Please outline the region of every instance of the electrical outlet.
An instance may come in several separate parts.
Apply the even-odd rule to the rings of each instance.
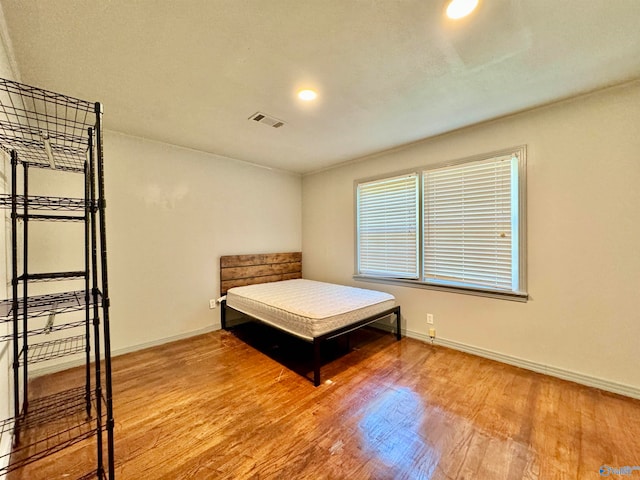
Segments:
[[[216,307],[216,300],[214,299],[210,299],[209,302],[209,308],[211,309],[215,309]]]
[[[429,328],[429,337],[433,338],[432,339],[436,337],[436,332],[435,328]]]
[[[434,322],[434,318],[433,314],[428,313],[427,316],[427,323],[429,324],[433,324]]]

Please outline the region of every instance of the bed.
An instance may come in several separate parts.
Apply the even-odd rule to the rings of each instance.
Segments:
[[[228,328],[226,318],[227,310],[233,310],[313,344],[313,383],[320,386],[321,348],[322,343],[350,333],[383,318],[394,315],[396,320],[396,339],[401,339],[400,318],[400,308],[392,295],[383,292],[303,279],[301,273],[301,252],[286,253],[222,256],[220,260],[221,310],[221,322],[223,330]]]

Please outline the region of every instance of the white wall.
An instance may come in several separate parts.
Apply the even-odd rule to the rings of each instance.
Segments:
[[[13,353],[10,342],[1,342],[0,347],[0,421],[13,416],[13,393],[12,358]],[[0,299],[8,299],[10,292],[10,230],[11,222],[8,209],[1,209],[0,214]],[[7,39],[3,13],[0,7],[0,77],[10,79],[16,79],[19,75],[12,61],[11,47],[6,45]],[[9,193],[11,176],[8,156],[0,151],[0,194]],[[12,436],[8,433],[0,436],[0,469],[4,468],[8,462],[11,446]],[[8,323],[0,324],[0,337],[10,332]],[[5,477],[1,474],[0,479]]]
[[[0,421],[12,417],[13,401],[12,351],[11,341],[0,342]],[[10,294],[11,269],[10,258],[10,229],[11,223],[9,211],[0,209],[0,244],[2,248],[0,252],[0,299],[8,299]],[[0,153],[0,194],[9,193],[11,177],[9,163],[6,159],[4,154]],[[11,434],[0,435],[0,470],[7,465],[9,459],[8,454],[11,448]],[[0,323],[0,336],[4,336],[11,332],[8,323]],[[5,477],[1,474],[0,479]]]
[[[402,307],[404,321],[409,335],[427,338],[426,312],[434,313],[436,331],[441,343],[620,392],[640,397],[640,371],[637,367],[640,317],[637,300],[640,289],[640,111],[640,82],[630,84],[455,132],[303,178],[303,274],[308,278],[351,284],[394,293]],[[354,215],[353,182],[357,179],[479,154],[522,144],[528,145],[528,303],[522,303],[414,288],[352,281],[354,266]]]
[[[115,352],[204,330],[219,327],[219,308],[209,311],[208,300],[219,297],[219,259],[220,255],[301,250],[301,180],[299,176],[266,169],[226,158],[114,133],[107,133],[105,140],[105,165],[107,208],[107,237],[112,327],[112,347]]]
[[[13,402],[12,345],[10,341],[0,342],[0,421],[13,416]],[[10,234],[11,222],[9,210],[3,209],[0,212],[0,243],[2,247],[0,251],[0,299],[8,299],[11,291]],[[6,159],[6,155],[0,152],[0,194],[9,193],[11,177],[10,164]],[[11,449],[11,435],[8,433],[0,435],[0,470],[7,465],[9,459],[8,455]],[[0,336],[4,336],[11,332],[8,323],[0,323]],[[3,474],[0,478],[6,478]]]

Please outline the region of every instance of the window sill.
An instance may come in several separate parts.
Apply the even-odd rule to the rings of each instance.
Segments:
[[[459,287],[431,284],[415,280],[395,278],[370,276],[355,274],[352,278],[357,281],[405,286],[415,288],[420,288],[439,291],[485,297],[524,303],[528,301],[528,293],[517,293],[486,290],[464,287]]]

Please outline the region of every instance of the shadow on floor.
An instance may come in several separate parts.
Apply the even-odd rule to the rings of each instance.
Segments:
[[[312,344],[294,336],[288,334],[261,322],[249,321],[233,325],[230,329],[231,333],[244,342],[294,372],[312,381],[313,375]],[[321,346],[322,364],[321,376],[324,382],[328,378],[327,374],[337,374],[342,370],[349,367],[356,359],[354,354],[360,349],[373,347],[381,338],[390,339],[390,333],[371,327],[365,327],[342,337],[324,342]],[[323,368],[331,363],[331,368]]]

